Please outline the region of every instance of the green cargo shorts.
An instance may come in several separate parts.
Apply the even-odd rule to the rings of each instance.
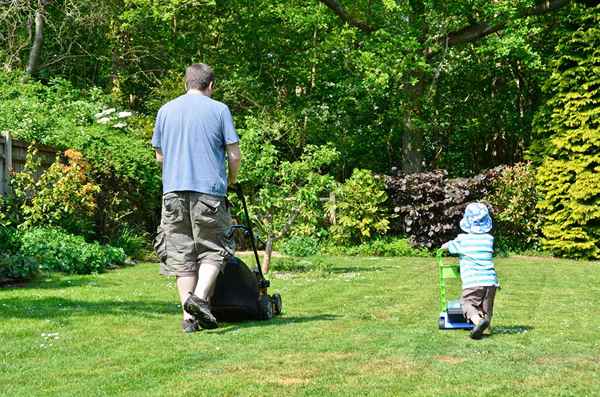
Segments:
[[[235,244],[232,238],[227,238],[226,233],[232,223],[227,198],[189,191],[168,192],[163,195],[161,221],[154,244],[155,249],[161,263],[160,270],[161,274],[170,276],[174,275],[183,277],[196,275],[200,266],[206,264],[211,264],[222,270],[227,258],[234,255]]]

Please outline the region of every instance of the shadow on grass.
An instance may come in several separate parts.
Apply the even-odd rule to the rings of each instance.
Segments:
[[[225,323],[223,327],[213,331],[207,331],[212,334],[224,334],[241,330],[246,328],[268,326],[274,326],[292,324],[296,324],[315,321],[332,321],[341,316],[329,314],[319,314],[321,315],[307,316],[285,316],[285,315],[273,317],[273,319],[269,321],[254,321],[235,323]]]
[[[166,314],[176,314],[180,312],[176,305],[171,302],[157,301],[113,301],[109,300],[103,301],[93,301],[71,300],[58,297],[51,297],[40,299],[16,298],[0,299],[0,319],[16,318],[33,319],[44,319],[67,318],[73,316],[85,316],[126,314],[129,316],[148,317],[155,317]]]
[[[335,274],[342,273],[359,273],[372,272],[383,271],[389,269],[393,269],[393,266],[379,265],[374,265],[367,267],[359,266],[355,266],[333,267],[329,269],[328,268],[328,272]]]
[[[524,334],[534,329],[533,327],[524,325],[516,325],[512,326],[493,326],[493,332],[490,336],[515,335],[520,334]]]
[[[71,276],[67,277],[54,275],[49,278],[33,280],[28,282],[8,282],[4,285],[0,285],[0,291],[5,291],[19,289],[17,290],[54,289],[61,289],[73,287],[83,287],[87,286],[102,287],[116,285],[103,280],[100,282],[88,275],[82,276]]]

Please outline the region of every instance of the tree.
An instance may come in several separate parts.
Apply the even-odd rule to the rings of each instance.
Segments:
[[[542,231],[544,236],[542,244],[556,254],[569,257],[600,258],[600,52],[600,5],[575,20],[576,26],[573,32],[562,40],[557,49],[560,55],[553,63],[553,73],[545,88],[551,95],[537,122],[539,134],[551,137],[546,141],[546,149],[537,177],[539,188],[542,198],[538,205],[543,215]]]
[[[425,104],[428,100],[427,95],[435,85],[439,71],[434,65],[445,57],[449,48],[476,42],[485,37],[502,30],[519,20],[556,11],[573,2],[569,0],[542,1],[532,6],[528,1],[510,2],[499,1],[488,4],[475,4],[470,7],[461,2],[428,3],[422,0],[413,0],[406,2],[384,2],[384,7],[377,7],[388,15],[383,22],[379,19],[380,25],[373,24],[369,21],[356,17],[337,0],[320,0],[344,22],[358,29],[367,37],[375,35],[398,38],[403,35],[403,40],[396,40],[389,51],[394,51],[412,59],[399,74],[403,81],[399,86],[402,91],[401,109],[403,122],[402,160],[404,172],[413,172],[423,169],[423,155],[425,138],[424,123]],[[357,9],[362,5],[366,8],[367,19],[377,11],[373,2],[358,2]]]
[[[240,182],[255,187],[249,196],[250,212],[254,218],[253,223],[265,241],[265,252],[262,266],[264,271],[268,271],[274,242],[287,237],[302,223],[309,225],[319,221],[321,209],[320,196],[332,187],[335,180],[323,170],[332,164],[338,157],[336,150],[329,146],[316,147],[310,145],[306,146],[300,158],[295,161],[283,160],[273,142],[272,129],[253,120],[247,129],[241,132],[241,148],[244,158],[240,175]]]

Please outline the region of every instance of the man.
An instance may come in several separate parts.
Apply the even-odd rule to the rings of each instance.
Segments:
[[[156,243],[161,261],[161,275],[176,275],[176,282],[183,309],[183,332],[195,332],[201,327],[206,329],[217,328],[217,322],[210,310],[209,303],[217,277],[229,256],[233,255],[234,243],[225,237],[225,231],[232,223],[226,198],[227,186],[235,184],[241,160],[238,136],[234,127],[231,113],[226,105],[211,98],[214,87],[214,75],[211,68],[204,64],[193,64],[186,69],[185,81],[187,93],[163,105],[157,114],[152,143],[162,167],[163,196],[160,232]],[[228,173],[224,170],[227,159]]]

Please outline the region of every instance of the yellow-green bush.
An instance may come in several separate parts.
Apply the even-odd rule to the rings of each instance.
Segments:
[[[335,223],[330,227],[331,237],[338,243],[364,242],[377,235],[383,235],[389,230],[389,222],[384,203],[388,200],[383,180],[376,177],[368,170],[355,169],[351,177],[335,190],[335,201],[330,201],[325,205],[330,218],[335,217]]]
[[[537,180],[541,199],[538,206],[543,216],[542,230],[543,234],[542,244],[556,255],[577,258],[600,258],[600,5],[580,19],[580,27],[569,37],[558,45],[560,56],[554,63],[554,70],[546,88],[552,96],[543,110],[545,121],[538,124],[538,128],[545,128],[552,137],[546,147],[545,158],[538,171]]]

